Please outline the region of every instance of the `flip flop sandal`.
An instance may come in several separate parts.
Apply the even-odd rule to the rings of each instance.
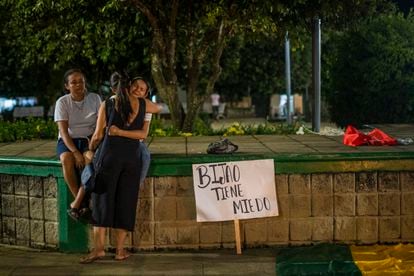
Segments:
[[[78,210],[78,212],[81,218],[82,217],[87,217],[91,215],[91,210],[87,207],[83,208],[82,208]]]
[[[79,216],[79,220],[83,223],[88,224],[94,224],[94,221],[92,217],[92,211],[88,208],[83,208],[78,211]]]
[[[82,257],[79,262],[81,264],[89,264],[94,262],[98,260],[102,260],[103,258],[103,256],[89,255],[88,256]]]
[[[114,259],[117,261],[123,261],[129,258],[132,254],[126,253],[122,254],[124,255],[115,255]]]
[[[74,220],[78,222],[80,217],[79,212],[80,211],[76,208],[71,208],[67,210],[67,214]]]

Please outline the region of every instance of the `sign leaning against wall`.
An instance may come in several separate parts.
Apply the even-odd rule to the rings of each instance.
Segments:
[[[278,208],[275,184],[275,175],[274,162],[271,158],[264,160],[258,160],[231,162],[196,164],[192,165],[194,188],[198,222],[215,221],[221,221],[256,218],[274,216],[278,216]]]

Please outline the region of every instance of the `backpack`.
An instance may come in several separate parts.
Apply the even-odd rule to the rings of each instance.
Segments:
[[[232,153],[237,151],[238,150],[238,146],[234,144],[226,138],[225,138],[218,141],[210,143],[208,146],[207,151],[208,154],[219,154]]]

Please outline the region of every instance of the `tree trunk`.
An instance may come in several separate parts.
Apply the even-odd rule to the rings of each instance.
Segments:
[[[181,129],[182,125],[182,109],[181,104],[178,97],[177,88],[177,77],[175,71],[172,67],[175,67],[175,65],[167,62],[162,58],[163,54],[160,54],[160,49],[164,48],[162,43],[158,41],[158,47],[154,47],[151,56],[151,72],[158,91],[162,99],[168,106],[173,124],[176,128]],[[153,39],[157,41],[157,38]]]
[[[191,105],[187,105],[187,111],[183,125],[182,130],[184,132],[192,132],[193,130],[195,119],[196,119],[198,114],[199,106]]]
[[[169,5],[165,5],[160,1],[156,1],[150,5],[141,0],[130,0],[135,6],[139,10],[146,16],[151,26],[153,35],[151,57],[151,71],[158,91],[161,97],[169,107],[172,121],[174,126],[179,129],[185,131],[192,131],[194,122],[198,114],[200,107],[204,101],[214,90],[214,86],[220,74],[221,70],[219,63],[222,52],[231,29],[229,20],[222,18],[218,27],[213,25],[209,30],[197,29],[198,24],[194,23],[194,20],[199,20],[193,14],[192,3],[187,3],[189,7],[188,11],[186,31],[187,35],[186,39],[187,47],[186,51],[187,59],[187,114],[184,114],[181,104],[178,97],[178,85],[176,68],[177,52],[177,40],[176,25],[177,21],[179,0],[172,0]],[[203,87],[200,87],[200,81],[202,68],[207,68],[208,76],[203,78],[205,80]],[[234,11],[237,5],[230,5],[231,15]]]
[[[207,97],[214,92],[214,86],[219,77],[221,72],[220,59],[226,43],[226,39],[231,29],[231,25],[225,26],[225,21],[221,20],[219,27],[212,32],[204,37],[204,43],[202,43],[194,54],[193,48],[188,48],[187,56],[188,62],[187,99],[187,114],[184,121],[183,130],[188,132],[193,130],[193,125],[201,106]],[[202,65],[206,65],[206,63],[210,70],[206,85],[203,92],[198,91],[199,87]],[[212,53],[208,60],[206,60],[209,52]]]

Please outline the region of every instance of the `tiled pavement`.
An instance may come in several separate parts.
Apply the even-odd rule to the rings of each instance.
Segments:
[[[298,154],[353,153],[381,152],[414,152],[414,144],[407,145],[387,146],[378,147],[376,146],[369,146],[351,147],[343,145],[342,140],[344,136],[326,136],[314,134],[307,134],[303,135],[256,135],[234,136],[227,137],[240,147],[236,154],[293,154]],[[158,155],[166,156],[181,155],[195,155],[206,154],[206,150],[209,143],[219,140],[218,136],[198,136],[193,137],[148,137],[147,142],[154,159]],[[29,141],[10,143],[0,143],[0,157],[15,157],[19,158],[36,157],[44,159],[56,159],[55,149],[56,145],[56,141],[52,140]],[[382,125],[376,126],[388,134],[396,138],[414,138],[414,124],[402,124],[398,125]]]
[[[247,250],[241,255],[236,255],[235,250],[227,249],[191,252],[186,251],[174,252],[144,252],[136,253],[126,260],[121,262],[113,260],[113,254],[109,254],[103,259],[91,264],[78,264],[81,254],[67,254],[55,252],[36,250],[30,250],[7,246],[0,246],[0,275],[122,275],[167,275],[171,276],[175,275],[179,276],[190,275],[275,275],[276,268],[275,255],[275,249],[251,249]]]
[[[308,246],[261,248],[246,249],[238,256],[234,249],[229,249],[186,251],[173,251],[136,252],[125,261],[115,261],[113,253],[108,252],[104,258],[91,264],[79,264],[80,254],[71,254],[7,246],[0,246],[0,275],[181,275],[306,275],[414,275],[414,244],[352,246],[325,243]]]

